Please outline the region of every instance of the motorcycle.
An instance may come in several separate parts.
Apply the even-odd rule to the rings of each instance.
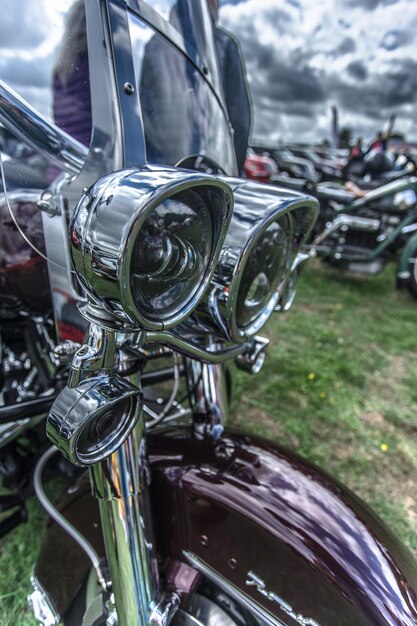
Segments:
[[[350,159],[347,163],[343,170],[343,174],[346,179],[357,183],[361,186],[371,189],[402,178],[415,175],[416,169],[416,165],[415,160],[409,152],[402,153],[395,155],[391,152],[384,151],[380,149],[374,149],[363,156],[357,156]]]
[[[417,272],[416,263],[417,241],[417,177],[408,177],[365,192],[359,189],[348,190],[342,187],[329,184],[319,184],[313,193],[320,201],[321,210],[311,238],[306,248],[309,253],[317,256],[330,266],[351,272],[369,275],[374,275],[382,271],[389,261],[397,259],[397,288],[407,287],[413,296],[417,298]]]
[[[2,318],[6,325],[9,403],[3,412],[10,427],[16,407],[16,427],[21,434],[29,426],[30,410],[42,415],[48,402],[47,433],[54,445],[41,455],[34,473],[35,492],[51,518],[33,574],[30,602],[40,624],[143,626],[147,625],[228,626],[368,624],[412,626],[417,620],[417,569],[414,560],[381,521],[347,489],[293,453],[258,438],[225,428],[231,384],[226,364],[232,360],[252,374],[261,370],[269,340],[258,335],[275,308],[288,309],[295,287],[294,277],[306,256],[301,250],[317,218],[318,203],[310,196],[237,178],[232,138],[222,97],[209,12],[203,0],[181,0],[177,3],[107,0],[74,4],[71,17],[80,21],[85,6],[84,37],[72,36],[61,59],[71,62],[65,79],[68,87],[72,70],[81,72],[86,60],[70,57],[88,44],[88,81],[77,82],[90,93],[92,131],[88,148],[40,114],[1,82],[0,87],[0,118],[5,127],[44,158],[39,168],[48,188],[31,190],[30,210],[18,187],[8,191],[7,165],[0,160],[5,203],[11,223],[4,223],[27,244],[13,250],[2,269],[11,298],[1,298]],[[58,506],[51,503],[44,491],[45,469],[58,451],[80,471]],[[44,245],[33,240],[30,215],[40,215]],[[11,326],[27,322],[31,331],[13,336]],[[170,384],[165,403],[154,385]],[[25,254],[31,283],[21,280]],[[34,287],[47,277],[48,297]],[[186,394],[179,398],[180,381],[186,382]],[[32,304],[32,289],[40,296],[37,304]],[[27,350],[32,337],[37,349]]]

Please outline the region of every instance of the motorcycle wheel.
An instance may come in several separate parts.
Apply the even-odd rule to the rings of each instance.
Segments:
[[[264,626],[264,623],[255,618],[248,610],[241,606],[219,588],[204,578],[194,593],[186,610],[180,609],[171,622],[171,626]],[[91,570],[89,577],[82,586],[71,606],[64,620],[64,626],[106,626],[106,619],[101,592],[97,582],[95,571]]]
[[[410,292],[417,299],[417,248],[410,256],[408,263],[408,267],[410,275],[408,279],[407,285]]]

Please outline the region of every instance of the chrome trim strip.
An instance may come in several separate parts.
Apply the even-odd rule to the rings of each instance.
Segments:
[[[417,231],[417,223],[413,223],[403,227],[401,230],[401,234],[409,234],[413,233]]]
[[[233,585],[198,557],[189,551],[183,551],[183,555],[191,565],[235,600],[260,619],[264,621],[265,626],[287,626],[280,619],[272,615],[239,589]]]
[[[11,421],[0,425],[0,449],[13,440],[22,435],[23,432],[30,428],[32,428],[39,424],[42,420],[46,419],[46,413],[41,413],[41,414],[31,417],[24,418],[16,421]]]

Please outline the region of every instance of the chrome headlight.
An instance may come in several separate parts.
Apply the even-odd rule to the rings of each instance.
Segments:
[[[77,466],[89,466],[106,458],[116,451],[129,435],[139,418],[142,407],[142,393],[134,386],[117,375],[86,379],[75,388],[65,387],[58,396],[48,416],[47,425],[47,435],[66,458]]]
[[[316,200],[290,191],[253,183],[235,184],[234,193],[234,208],[232,220],[213,280],[213,287],[199,309],[207,321],[208,314],[230,341],[242,341],[256,334],[266,322],[277,304],[279,297],[279,286],[285,283],[285,279],[289,274],[296,255],[311,229],[317,216],[318,204]]]
[[[184,170],[148,166],[140,170],[128,170],[111,174],[98,181],[82,198],[77,208],[71,231],[71,252],[76,272],[92,303],[110,313],[126,326],[154,330],[163,330],[180,322],[194,309],[210,281],[231,217],[233,202],[232,192],[226,183],[214,177]]]

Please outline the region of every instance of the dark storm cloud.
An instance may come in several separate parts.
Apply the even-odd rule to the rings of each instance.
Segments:
[[[392,88],[387,96],[387,106],[393,106],[397,105],[410,104],[415,102],[417,94],[417,61],[411,58],[407,58],[402,60],[396,60],[391,63],[392,70],[387,72],[386,78]]]
[[[385,6],[395,4],[399,0],[346,0],[347,4],[353,7],[357,7],[370,11],[376,10],[375,9],[380,6]]]
[[[347,65],[346,69],[349,75],[353,78],[362,81],[366,79],[368,75],[368,71],[363,62],[361,61],[353,61]]]
[[[249,57],[248,67],[249,81],[254,100],[266,98],[280,104],[285,103],[286,107],[296,111],[295,107],[303,103],[309,104],[322,102],[327,98],[319,73],[308,65],[307,54],[301,50],[293,50],[284,58],[274,46],[264,46],[259,42],[252,42],[252,58]]]
[[[410,33],[406,31],[402,30],[391,30],[386,32],[382,40],[381,39],[380,47],[385,49],[389,51],[393,51],[402,46],[406,45],[410,42],[412,38]]]
[[[338,21],[338,22],[343,28],[347,29],[351,28],[351,24],[344,19],[342,18],[341,17]]]
[[[367,79],[366,84],[352,84],[341,81],[338,77],[328,79],[328,90],[337,100],[339,105],[351,112],[361,113],[373,118],[380,119],[386,118],[388,114],[396,111],[402,106],[415,103],[417,92],[417,62],[413,59],[409,58],[402,61],[392,61],[390,70],[383,74],[375,74]]]
[[[230,9],[227,14],[227,25],[240,41],[246,62],[254,107],[256,136],[276,136],[304,132],[313,137],[330,129],[330,103],[338,105],[341,124],[350,124],[365,136],[370,135],[387,120],[390,114],[397,113],[397,125],[414,134],[412,120],[417,118],[417,106],[409,107],[417,102],[417,62],[413,57],[410,45],[417,25],[417,0],[328,0],[327,8],[323,6],[316,18],[312,4],[303,0],[296,0],[296,9],[289,0],[257,3],[253,0],[247,0],[235,13]],[[271,41],[270,29],[278,21],[276,42]],[[273,19],[270,12],[277,4],[283,13]],[[263,43],[264,21],[268,44]],[[409,14],[409,26],[401,17]],[[396,50],[394,61],[388,54]]]
[[[235,24],[228,24],[226,30],[230,27],[230,31],[238,41],[243,50],[246,61],[256,55],[256,51],[251,52],[251,46],[257,47],[260,42],[259,32],[256,29],[254,23],[254,15],[248,14],[242,16],[237,29]],[[296,26],[293,23],[293,17],[289,12],[272,4],[262,10],[262,19],[276,30],[277,35],[281,35],[287,32],[292,32]]]
[[[345,37],[337,46],[332,53],[333,57],[339,57],[349,53],[355,52],[356,48],[356,44],[352,37]]]

